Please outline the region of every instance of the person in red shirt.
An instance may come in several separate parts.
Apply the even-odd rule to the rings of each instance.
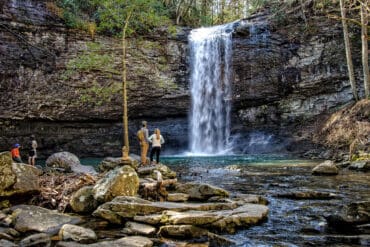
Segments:
[[[11,151],[12,158],[14,162],[19,163],[23,163],[22,158],[21,160],[20,152],[19,150],[21,146],[18,143],[14,145]]]

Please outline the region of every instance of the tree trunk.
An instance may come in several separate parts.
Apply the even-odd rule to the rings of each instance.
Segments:
[[[369,100],[370,94],[370,85],[368,57],[368,35],[367,31],[368,19],[368,12],[367,7],[369,4],[369,0],[364,0],[361,4],[361,30],[362,50],[362,64],[363,68],[364,80],[365,98]]]
[[[132,13],[132,9],[128,14],[126,18],[125,23],[122,34],[122,46],[123,54],[122,61],[123,65],[122,76],[122,83],[123,105],[123,139],[124,145],[122,149],[122,159],[124,160],[128,160],[129,158],[129,147],[128,126],[128,119],[127,98],[127,81],[126,76],[127,72],[126,63],[126,33],[128,25]]]
[[[348,28],[346,20],[346,10],[344,4],[344,0],[340,0],[340,4],[342,20],[343,30],[344,39],[346,55],[349,78],[353,94],[355,100],[358,101],[358,98],[356,86],[354,75],[354,72],[352,60],[350,43],[348,33]]]

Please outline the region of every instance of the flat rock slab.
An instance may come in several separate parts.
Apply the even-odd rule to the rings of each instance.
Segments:
[[[123,230],[125,233],[133,235],[142,235],[146,236],[153,235],[156,233],[156,228],[150,225],[142,224],[134,222],[126,222],[125,227]]]
[[[131,237],[125,237],[117,240],[111,241],[105,241],[92,244],[79,244],[75,242],[61,242],[57,243],[56,247],[81,247],[85,246],[96,247],[149,247],[153,246],[153,242],[148,238],[139,236],[133,236]]]
[[[268,213],[268,207],[263,205],[255,204],[246,204],[242,206],[235,209],[228,210],[212,211],[209,212],[205,211],[194,211],[180,212],[168,211],[164,212],[164,216],[162,218],[162,224],[183,225],[187,225],[200,226],[207,229],[211,228],[220,231],[226,230],[226,231],[231,233],[235,232],[236,228],[241,227],[248,227],[257,224],[266,218]]]
[[[233,209],[237,207],[237,203],[185,203],[163,202],[153,202],[133,197],[125,197],[121,196],[115,198],[111,201],[99,206],[97,210],[95,210],[93,214],[94,216],[103,218],[113,223],[120,224],[124,218],[132,218],[138,215],[142,215],[157,214],[167,210],[176,211],[182,211],[197,210],[201,211]]]
[[[64,224],[77,224],[82,222],[81,218],[64,214],[58,213],[54,211],[43,208],[37,206],[27,205],[17,205],[19,206],[12,207],[14,220],[13,224],[15,229],[20,232],[24,232],[33,231],[51,234],[56,234]]]

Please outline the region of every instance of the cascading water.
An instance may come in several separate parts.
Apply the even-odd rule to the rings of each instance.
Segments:
[[[192,107],[190,121],[190,153],[197,154],[213,155],[220,154],[226,154],[231,150],[230,137],[230,133],[231,91],[231,79],[232,75],[231,71],[232,49],[232,23],[226,25],[196,29],[191,32],[189,37],[191,65],[191,87]]]

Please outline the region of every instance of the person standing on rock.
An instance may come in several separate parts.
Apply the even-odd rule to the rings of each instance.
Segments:
[[[137,132],[137,136],[140,143],[141,153],[141,165],[147,165],[148,163],[147,159],[147,155],[149,147],[149,140],[148,135],[149,137],[149,132],[147,127],[147,123],[146,121],[142,121],[142,125],[141,129]]]
[[[29,145],[29,151],[28,164],[34,166],[35,166],[35,160],[37,157],[36,148],[37,150],[37,143],[35,139],[35,136],[33,135],[31,135]]]
[[[152,165],[154,165],[153,161],[153,157],[155,153],[156,155],[156,163],[159,164],[159,158],[161,150],[161,145],[165,142],[163,137],[160,133],[160,131],[157,127],[154,132],[154,134],[149,137],[149,142],[152,143],[152,147],[150,155],[150,161]]]
[[[13,148],[11,150],[11,155],[14,162],[19,163],[23,163],[22,158],[21,160],[20,152],[19,150],[21,146],[19,145],[21,144],[16,143],[18,144],[14,144]]]

